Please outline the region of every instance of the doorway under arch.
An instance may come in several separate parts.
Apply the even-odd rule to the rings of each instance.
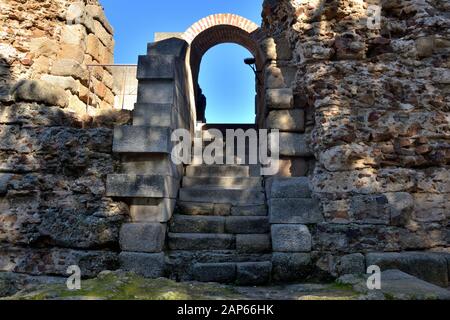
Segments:
[[[206,108],[206,102],[199,85],[200,66],[205,55],[210,49],[218,45],[228,43],[240,45],[249,51],[254,58],[255,62],[255,68],[257,71],[258,77],[256,88],[255,111],[256,109],[256,124],[258,124],[260,118],[264,118],[260,111],[264,102],[263,98],[264,86],[263,73],[258,72],[263,69],[264,63],[263,55],[259,46],[258,38],[260,34],[260,29],[257,24],[243,17],[232,14],[218,14],[205,17],[194,24],[183,34],[183,38],[189,45],[189,51],[188,56],[192,77],[192,81],[196,107],[197,121],[206,122],[205,110]]]
[[[201,65],[199,79],[199,85],[206,102],[206,110],[205,115],[206,123],[211,124],[223,123],[234,124],[246,124],[255,122],[255,105],[256,85],[255,74],[243,61],[253,56],[248,50],[239,45],[226,43],[218,45],[212,48],[205,54]]]

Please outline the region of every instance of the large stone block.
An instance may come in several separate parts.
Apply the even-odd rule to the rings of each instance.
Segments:
[[[309,185],[309,180],[307,177],[287,178],[276,178],[271,179],[269,183],[268,197],[271,199],[278,198],[282,199],[291,198],[311,198],[311,191]]]
[[[311,257],[309,253],[285,253],[275,252],[272,256],[272,263],[273,267],[272,272],[273,280],[279,282],[284,282],[301,281],[306,279],[310,274],[312,267]]]
[[[275,139],[274,133],[269,133],[269,147],[272,152],[277,144],[279,148],[279,154],[282,156],[310,157],[314,156],[313,155],[307,141],[307,136],[304,134],[283,132],[279,132],[279,140]]]
[[[148,43],[147,53],[149,56],[164,55],[174,55],[181,58],[185,57],[188,46],[187,42],[184,40],[176,38],[170,38],[164,40],[153,43]]]
[[[98,5],[86,5],[85,8],[87,14],[96,20],[98,20],[108,32],[108,33],[112,34],[114,33],[114,29],[113,28],[108,21],[105,15],[105,13],[102,7]]]
[[[40,79],[52,85],[58,86],[59,87],[65,90],[69,90],[73,93],[75,94],[79,92],[80,84],[80,83],[71,77],[65,77],[49,75],[43,75]]]
[[[272,266],[271,262],[258,262],[238,263],[236,266],[236,284],[245,286],[248,285],[263,285],[269,283],[271,276]]]
[[[230,214],[233,216],[267,216],[268,214],[268,210],[266,206],[267,205],[258,205],[256,206],[235,206],[231,208],[231,210]]]
[[[272,242],[273,251],[278,252],[311,252],[312,242],[311,235],[307,226],[303,225],[287,224],[280,224],[271,226]]]
[[[225,230],[225,218],[220,216],[197,216],[179,215],[175,215],[171,222],[170,227],[171,232],[178,233],[214,233],[223,234]]]
[[[176,57],[172,55],[156,55],[152,56],[139,56],[138,63],[137,80],[160,79],[174,79],[175,73],[176,63],[180,63]]]
[[[175,86],[173,80],[140,80],[138,86],[137,103],[144,104],[170,104],[174,103],[175,91]]]
[[[121,173],[127,174],[144,175],[163,175],[175,177],[180,177],[183,172],[183,165],[178,166],[173,163],[171,159],[171,155],[167,154],[123,154],[121,160]]]
[[[112,197],[131,198],[135,197],[148,198],[175,198],[178,190],[178,180],[170,176],[152,175],[137,175],[115,174],[107,176],[107,196]]]
[[[166,233],[166,225],[159,223],[129,223],[122,226],[120,233],[120,246],[123,251],[154,253],[162,252],[164,246]]]
[[[354,253],[356,254],[351,254],[340,257],[340,258],[336,266],[336,270],[339,275],[354,274],[365,274],[366,272],[365,262],[365,258],[363,254],[359,253]]]
[[[51,74],[58,76],[71,76],[84,82],[87,83],[89,77],[89,73],[87,69],[83,67],[80,63],[72,59],[59,59],[54,62],[51,70]]]
[[[380,267],[383,271],[391,269],[398,269],[428,282],[444,287],[448,287],[448,273],[447,262],[445,254],[421,252],[402,252],[400,253],[370,253],[366,255],[366,262],[367,266],[376,265]]]
[[[382,195],[359,195],[351,198],[349,212],[354,220],[359,223],[370,224],[389,224],[390,220],[390,208],[386,196]]]
[[[171,132],[170,128],[163,127],[129,126],[123,126],[115,128],[114,133],[113,152],[120,153],[166,153],[170,154],[172,150],[171,136]]]
[[[236,237],[236,248],[239,253],[264,253],[271,252],[271,240],[269,234],[238,234]]]
[[[410,221],[412,213],[414,209],[414,200],[413,196],[409,193],[403,192],[398,192],[396,193],[386,193],[385,195],[388,201],[390,208],[390,223],[393,225],[404,226]]]
[[[298,109],[290,110],[271,111],[268,116],[267,121],[267,128],[272,129],[278,129],[282,131],[295,132],[305,132],[305,111]]]
[[[194,276],[195,280],[202,282],[209,282],[230,283],[234,282],[236,278],[236,264],[232,263],[199,263],[194,265]]]
[[[282,89],[268,89],[266,92],[266,101],[270,109],[289,109],[293,108],[294,104],[294,101],[293,90],[289,88],[284,88]]]
[[[132,222],[156,222],[165,223],[169,221],[172,217],[175,207],[176,200],[168,198],[159,199],[147,198],[136,198],[131,200],[130,209],[130,215],[132,219]]]
[[[121,265],[121,269],[126,271],[133,272],[144,277],[149,278],[159,278],[164,276],[165,266],[165,258],[164,253],[155,253],[151,254],[147,253],[127,252],[122,252],[119,256]]]
[[[40,80],[21,80],[12,88],[11,93],[12,97],[17,101],[25,101],[41,103],[51,106],[67,107],[69,103],[69,100],[67,95],[63,88],[54,85]]]
[[[270,230],[269,222],[267,217],[251,216],[231,216],[226,218],[225,229],[227,233],[236,234],[261,234],[268,233]]]
[[[236,246],[235,236],[228,234],[199,234],[169,233],[169,248],[172,250],[203,251],[204,250],[235,250]]]
[[[444,222],[448,219],[450,198],[449,194],[418,193],[417,193],[412,195],[414,200],[414,209],[412,213],[414,220],[425,223],[440,222]]]
[[[136,104],[133,113],[133,125],[136,126],[162,127],[167,127],[174,128],[173,113],[175,111],[171,104]]]
[[[271,199],[269,202],[269,209],[270,223],[275,224],[315,224],[323,221],[323,218],[318,201],[313,199],[297,198],[288,198],[284,199]]]

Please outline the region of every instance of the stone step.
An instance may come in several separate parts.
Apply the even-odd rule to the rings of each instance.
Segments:
[[[232,216],[226,218],[225,223],[225,229],[226,233],[235,234],[265,234],[270,232],[270,226],[268,217],[261,217],[255,216],[257,217],[247,216]]]
[[[238,285],[261,285],[266,284],[270,281],[271,275],[272,265],[270,261],[265,261],[263,262],[228,263],[198,263],[194,265],[193,270],[195,280],[202,282],[234,283]]]
[[[174,233],[216,233],[220,234],[225,233],[225,217],[217,216],[197,216],[179,215],[175,215],[172,220],[170,227],[170,231]]]
[[[209,186],[215,186],[227,188],[234,187],[241,187],[254,188],[262,186],[262,179],[257,177],[253,177],[249,178],[247,177],[243,178],[235,177],[183,177],[183,187]]]
[[[264,216],[268,216],[268,208],[264,205],[246,205],[234,206],[227,204],[219,204],[199,202],[193,202],[177,201],[177,207],[176,212],[181,215],[200,216]]]
[[[207,234],[211,233],[216,234],[268,234],[270,230],[269,220],[268,217],[248,216],[230,216],[226,217],[216,216],[199,216],[179,215],[175,215],[172,220],[170,226],[170,232],[175,233],[186,233],[195,234],[193,233]]]
[[[181,268],[188,267],[188,265],[198,263],[227,263],[231,262],[235,263],[246,262],[255,262],[270,261],[272,256],[271,252],[265,253],[251,252],[253,253],[247,253],[236,250],[173,250],[167,252],[168,261],[172,265],[177,265]]]
[[[265,204],[265,192],[261,189],[226,189],[210,187],[203,187],[199,188],[181,188],[179,198],[181,201],[194,202],[217,203],[237,205],[261,205]]]
[[[236,239],[234,235],[226,234],[220,234],[180,233],[169,233],[168,237],[169,241],[168,240],[170,250],[234,250],[236,247]]]
[[[191,177],[250,177],[250,170],[248,166],[232,165],[191,165],[186,168],[186,176]]]

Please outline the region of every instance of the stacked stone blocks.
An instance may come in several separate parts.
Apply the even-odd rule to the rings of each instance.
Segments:
[[[87,65],[104,64],[114,64],[113,54],[114,48],[113,29],[105,17],[103,9],[97,1],[73,1],[69,2],[57,0],[45,5],[39,4],[40,11],[36,9],[35,1],[9,1],[2,9],[2,14],[10,18],[8,26],[16,25],[14,35],[6,29],[2,34],[4,38],[0,41],[5,44],[0,49],[0,54],[6,53],[5,62],[10,70],[6,84],[12,89],[11,93],[16,100],[29,101],[36,101],[47,104],[57,105],[80,115],[89,114],[94,115],[112,107],[114,103],[115,92],[113,76],[109,68],[100,66],[88,69]],[[44,92],[54,92],[59,98],[56,102],[48,99]],[[24,94],[21,89],[25,84],[28,94]],[[17,6],[24,6],[21,10],[17,10]],[[15,39],[8,39],[13,35]],[[39,17],[34,16],[39,13]]]
[[[150,45],[148,55],[139,57],[137,76],[139,82],[138,91],[138,98],[135,108],[132,126],[115,127],[113,151],[122,155],[122,173],[107,176],[107,194],[112,197],[125,198],[130,207],[131,223],[123,225],[120,236],[121,260],[123,267],[147,276],[157,277],[164,275],[164,254],[167,224],[171,220],[184,167],[175,165],[171,158],[172,147],[171,136],[173,130],[177,128],[191,129],[190,114],[186,107],[187,103],[185,84],[184,56],[187,44],[182,40],[170,39]]]

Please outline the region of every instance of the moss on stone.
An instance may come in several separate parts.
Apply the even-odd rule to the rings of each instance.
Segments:
[[[188,300],[211,299],[235,299],[238,297],[231,287],[211,284],[187,283],[179,283],[166,279],[147,279],[131,273],[105,273],[94,279],[82,281],[82,289],[74,291],[68,290],[65,285],[53,285],[43,286],[31,290],[23,291],[9,298],[9,299],[34,300],[62,299],[75,300],[79,299],[86,300]]]

